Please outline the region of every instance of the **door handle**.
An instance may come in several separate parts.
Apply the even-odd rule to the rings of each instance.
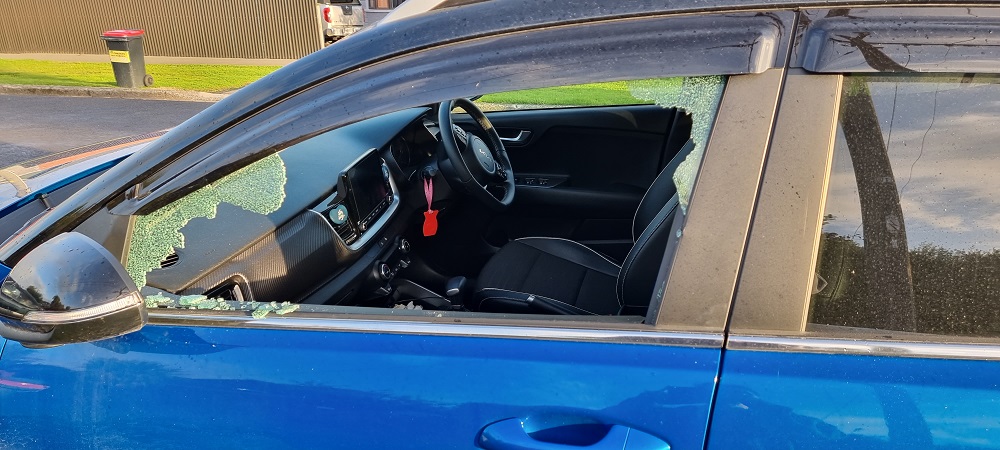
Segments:
[[[511,418],[488,425],[481,432],[478,441],[480,447],[487,450],[579,450],[583,449],[602,450],[669,450],[670,446],[662,440],[646,433],[621,425],[592,425],[606,430],[605,434],[581,441],[563,431],[564,440],[558,437],[559,433],[549,433],[548,439],[542,440],[532,436],[526,426],[526,421],[516,418]]]
[[[500,140],[505,144],[521,145],[526,143],[532,135],[532,132],[527,130],[518,130],[518,134],[513,137],[505,137],[501,136]]]

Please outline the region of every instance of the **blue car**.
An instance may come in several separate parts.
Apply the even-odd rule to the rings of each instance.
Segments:
[[[386,20],[287,66],[228,97],[163,135],[0,171],[3,282],[0,295],[0,448],[152,448],[813,449],[1000,448],[1000,136],[1000,9],[984,4],[854,1],[437,1],[409,0]]]

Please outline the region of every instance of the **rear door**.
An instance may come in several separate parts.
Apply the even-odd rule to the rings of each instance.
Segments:
[[[543,29],[498,37],[485,52],[480,40],[393,59],[387,72],[394,75],[413,64],[426,78],[406,81],[432,87],[455,83],[436,72],[473,67],[485,81],[535,87],[576,65],[610,80],[628,78],[620,61],[628,61],[628,77],[715,75],[713,89],[702,90],[700,130],[704,154],[695,158],[684,188],[693,189],[663,263],[648,316],[593,317],[507,316],[451,311],[408,311],[304,304],[296,313],[255,318],[246,312],[152,308],[149,325],[138,332],[110,340],[35,350],[7,341],[0,362],[0,444],[11,447],[170,448],[210,447],[463,448],[547,448],[558,444],[599,448],[702,449],[718,372],[724,328],[783,75],[791,12],[646,17]],[[521,61],[551,54],[537,43],[566,46],[561,65],[544,66],[522,79]],[[447,61],[432,70],[420,66],[436,51],[459,56],[466,50],[484,61],[482,66]],[[231,139],[256,123],[264,130],[278,122],[269,111],[233,127],[214,139]],[[491,64],[493,54],[520,58],[509,66]],[[367,95],[382,101],[389,95],[376,89]],[[295,109],[295,118],[316,117]],[[470,91],[441,89],[465,97]],[[368,73],[375,80],[381,74],[375,66]],[[435,90],[427,88],[408,95],[420,96]],[[513,74],[497,82],[498,72]],[[324,92],[320,86],[301,95]],[[270,139],[264,131],[254,142]]]
[[[1000,10],[993,8],[887,8],[805,11],[801,42],[796,49],[802,69],[792,70],[786,83],[735,304],[707,448],[788,448],[897,449],[930,448],[963,449],[1000,447],[1000,364],[1000,317],[997,313],[1000,234],[996,225],[999,159],[996,149],[1000,97],[993,34],[1000,24]]]

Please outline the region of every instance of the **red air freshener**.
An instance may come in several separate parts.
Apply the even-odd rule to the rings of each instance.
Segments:
[[[438,210],[429,210],[424,212],[423,235],[426,236],[432,236],[436,234],[438,226],[437,217]]]
[[[424,190],[428,205],[428,209],[424,212],[423,235],[426,236],[432,236],[437,233],[438,225],[437,217],[438,211],[431,208],[433,197],[433,180],[427,177],[424,181]]]

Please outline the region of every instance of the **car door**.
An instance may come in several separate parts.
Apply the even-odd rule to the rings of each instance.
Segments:
[[[449,311],[405,311],[307,304],[294,313],[258,318],[244,311],[149,308],[149,324],[139,331],[113,339],[48,348],[31,348],[6,340],[0,358],[0,443],[12,447],[170,448],[174,447],[497,448],[703,448],[719,365],[724,329],[784,71],[791,11],[752,13],[638,17],[520,31],[486,40],[476,39],[393,59],[308,90],[213,135],[173,165],[209,155],[185,170],[166,165],[130,193],[157,184],[145,194],[121,198],[96,216],[130,211],[132,220],[209,182],[196,174],[217,176],[253,149],[258,153],[324,130],[307,128],[319,122],[328,128],[358,120],[351,109],[318,120],[320,108],[343,95],[362,95],[361,104],[398,97],[388,105],[371,103],[371,115],[475,93],[474,89],[531,88],[562,81],[596,81],[625,77],[616,61],[628,60],[630,77],[716,75],[720,94],[698,99],[709,104],[699,132],[704,149],[700,171],[696,159],[683,187],[687,199],[661,267],[650,312],[644,317],[507,316]],[[78,227],[125,261],[130,241],[113,230]],[[84,190],[48,214],[78,212],[87,195],[107,186]],[[364,75],[374,87],[366,93],[346,92],[337,83]],[[32,239],[23,235],[50,224],[51,217],[38,222],[7,244],[6,256],[28,251],[9,247]],[[516,62],[544,57],[555,58],[527,77]],[[405,81],[426,87],[400,95],[399,75],[409,73],[422,76]],[[133,158],[100,179],[105,182],[142,165]],[[481,17],[491,2],[467,5],[469,17]],[[558,55],[539,42],[563,47]],[[279,128],[294,118],[297,128]],[[448,10],[460,19],[465,9]],[[480,65],[461,58],[472,54]]]
[[[999,22],[996,8],[887,8],[806,11],[797,50],[799,69],[793,69],[786,83],[735,304],[707,448],[949,448],[997,448],[1000,444],[1000,404],[995,277],[998,237],[995,225],[998,157],[996,153],[998,88],[991,34]]]

